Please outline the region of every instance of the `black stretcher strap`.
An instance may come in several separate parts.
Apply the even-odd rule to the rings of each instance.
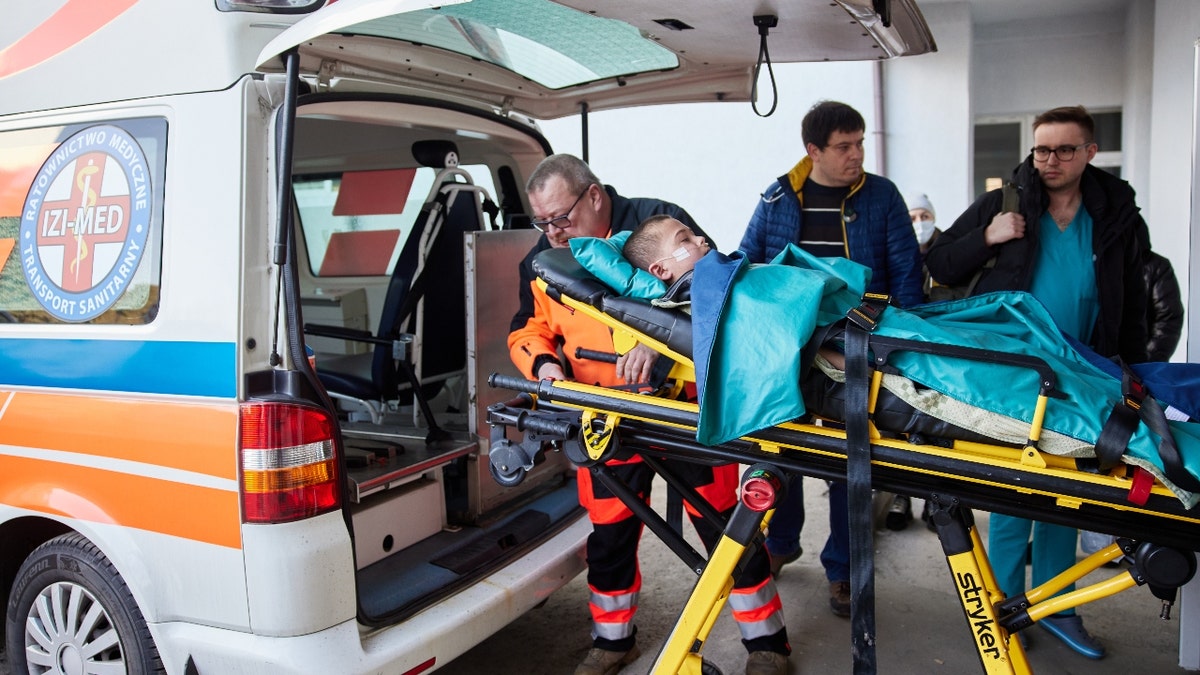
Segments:
[[[1143,423],[1161,439],[1158,450],[1166,478],[1180,488],[1192,492],[1200,492],[1200,482],[1189,472],[1184,464],[1163,410],[1157,401],[1133,372],[1121,362],[1123,399],[1116,403],[1104,425],[1095,447],[1101,470],[1106,471],[1119,463],[1139,422]]]
[[[1163,464],[1165,476],[1179,487],[1190,492],[1200,492],[1200,483],[1185,467],[1162,408],[1154,398],[1148,396],[1143,402],[1139,410],[1142,419],[1152,431],[1160,436],[1161,442],[1158,449],[1158,454]]]
[[[868,412],[868,395],[870,372],[869,342],[868,333],[858,328],[860,324],[852,318],[845,335],[846,389],[845,417],[847,441],[847,472],[850,554],[851,614],[853,669],[854,675],[872,675],[876,673],[871,458]]]
[[[1115,404],[1098,437],[1095,448],[1100,470],[1106,472],[1119,464],[1131,437],[1140,422],[1139,410],[1145,398],[1145,391],[1140,382],[1130,378],[1130,374],[1126,372],[1122,379],[1123,398]]]

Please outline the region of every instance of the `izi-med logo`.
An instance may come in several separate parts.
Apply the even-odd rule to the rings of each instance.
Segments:
[[[28,285],[40,304],[51,314],[64,321],[83,323],[105,312],[124,293],[141,260],[149,231],[152,195],[145,155],[136,140],[124,130],[111,125],[100,125],[81,130],[62,142],[40,168],[26,196],[19,236],[20,259]]]

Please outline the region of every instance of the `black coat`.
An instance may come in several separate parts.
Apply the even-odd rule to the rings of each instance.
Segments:
[[[1180,339],[1184,318],[1184,308],[1181,298],[1180,288],[1170,261],[1157,253],[1149,252],[1144,269],[1144,280],[1148,291],[1147,320],[1148,334],[1147,351],[1149,361],[1168,361],[1175,351]]]
[[[1078,336],[1104,357],[1120,356],[1128,363],[1146,362],[1146,324],[1147,292],[1142,274],[1144,257],[1149,248],[1148,229],[1136,206],[1134,190],[1123,180],[1089,165],[1081,177],[1082,203],[1094,221],[1092,249],[1100,306],[1096,324],[1090,336]],[[979,197],[936,241],[926,257],[926,265],[933,278],[942,284],[954,286],[968,283],[976,272],[994,257],[994,267],[984,267],[972,295],[1001,290],[1026,290],[1030,288],[1039,243],[1037,223],[1049,206],[1049,196],[1043,193],[1041,180],[1029,156],[1014,172],[1013,180],[1020,193],[1020,210],[1026,221],[1025,237],[989,247],[984,240],[984,230],[1001,208],[1002,200],[1001,189],[993,190]]]

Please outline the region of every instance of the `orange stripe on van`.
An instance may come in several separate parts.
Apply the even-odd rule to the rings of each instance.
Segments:
[[[0,50],[0,79],[38,65],[85,39],[134,5],[139,0],[68,0],[55,13],[16,41]]]
[[[6,399],[9,403],[0,418],[0,444],[69,452],[144,463],[234,480],[238,478],[238,408],[236,402],[199,403],[30,392],[0,392],[0,407]]]
[[[232,548],[240,548],[240,504],[238,492],[178,483],[151,477],[133,475],[59,462],[0,454],[0,503],[20,508],[97,523],[114,524]]]

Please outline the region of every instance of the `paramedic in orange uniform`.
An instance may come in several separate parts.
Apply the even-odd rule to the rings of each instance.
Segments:
[[[576,347],[610,353],[615,350],[609,328],[552,300],[534,284],[533,257],[544,249],[567,246],[568,239],[579,236],[604,237],[633,228],[650,215],[667,214],[703,234],[683,208],[661,200],[622,197],[610,186],[603,185],[583,160],[561,153],[544,159],[530,176],[526,186],[535,227],[544,233],[520,266],[520,307],[513,320],[508,341],[511,359],[526,377],[564,379],[605,386],[646,382],[658,354],[640,345],[617,359],[617,364],[575,358]],[[587,469],[578,471],[580,501],[587,509],[594,528],[587,545],[589,605],[593,620],[593,647],[575,671],[576,675],[611,675],[638,658],[635,618],[641,581],[636,552],[643,524],[600,484],[594,484]],[[751,675],[781,675],[787,672],[787,656],[790,652],[782,610],[765,552],[759,545],[728,598],[748,653],[746,672]],[[737,465],[715,467],[677,462],[672,464],[718,512],[728,515],[736,504]],[[612,460],[606,464],[648,502],[653,473],[638,457],[628,460]],[[720,538],[720,530],[687,505],[688,514],[709,551]]]

